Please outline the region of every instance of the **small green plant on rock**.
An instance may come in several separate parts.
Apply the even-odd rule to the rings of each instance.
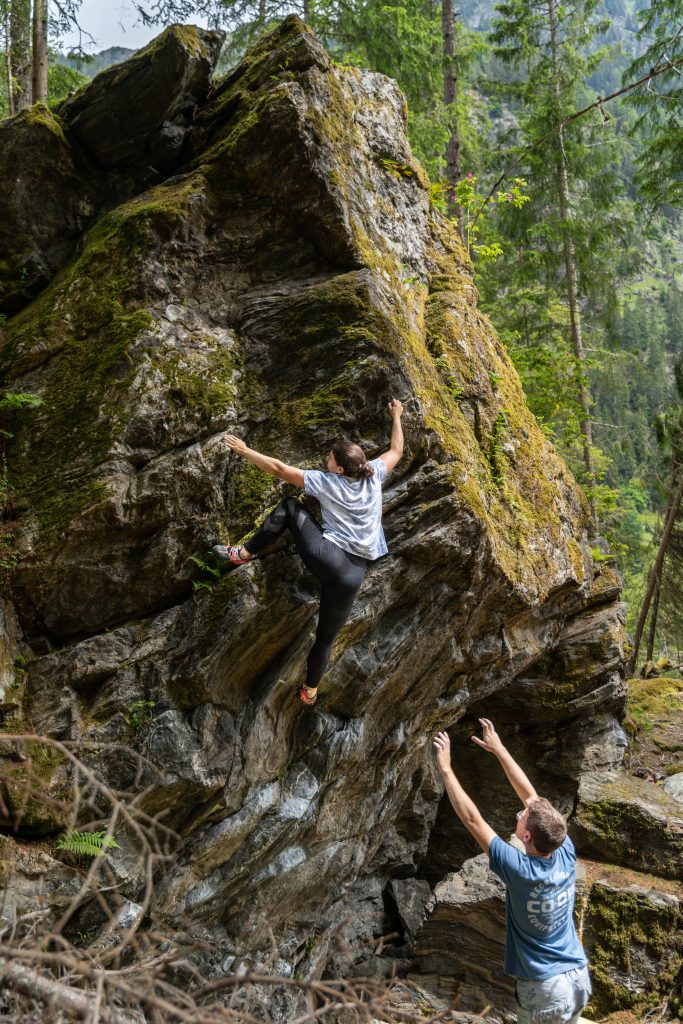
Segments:
[[[135,732],[152,722],[153,716],[153,710],[156,705],[156,701],[140,700],[132,704],[127,710],[125,717],[127,723]]]
[[[191,555],[188,560],[194,563],[202,572],[206,574],[205,578],[198,580],[194,580],[192,586],[195,593],[205,591],[213,593],[216,582],[220,576],[219,570],[199,557]]]
[[[505,410],[500,410],[496,417],[486,441],[485,452],[491,471],[492,477],[497,486],[505,488],[504,474],[504,469],[508,458],[503,445],[509,426]]]
[[[74,830],[65,833],[57,840],[56,849],[84,856],[95,857],[103,853],[106,857],[108,849],[121,849],[120,845],[113,836],[109,835],[105,830],[94,832],[81,832]]]
[[[386,172],[397,178],[410,178],[414,177],[414,171],[407,165],[388,158],[379,158],[379,162]]]
[[[457,402],[464,397],[464,390],[462,386],[454,375],[451,368],[448,360],[445,355],[441,355],[436,359],[436,364],[442,375],[444,377],[446,388]]]

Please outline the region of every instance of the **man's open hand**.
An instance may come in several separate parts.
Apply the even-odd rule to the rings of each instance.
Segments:
[[[433,741],[433,744],[437,752],[437,765],[441,773],[444,774],[451,769],[451,759],[450,740],[448,734],[442,731],[437,734]]]
[[[471,737],[472,741],[486,750],[495,754],[503,749],[503,745],[491,721],[481,717],[479,720],[483,730],[483,739],[476,736]]]

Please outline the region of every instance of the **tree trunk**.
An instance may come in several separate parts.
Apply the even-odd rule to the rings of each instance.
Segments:
[[[12,0],[9,4],[9,46],[12,82],[12,106],[14,113],[27,108],[32,104],[32,67],[31,44],[31,13],[30,0]]]
[[[675,485],[675,474],[672,478],[672,488],[675,487],[654,565],[649,578],[647,587],[634,635],[633,649],[627,664],[627,670],[630,676],[634,674],[642,635],[651,602],[657,582],[661,575],[662,568],[672,530],[683,498],[683,473],[679,482]]]
[[[303,19],[306,24],[310,23],[312,12],[312,4],[313,0],[303,0]]]
[[[661,590],[661,576],[658,575],[655,582],[655,588],[652,603],[652,609],[649,618],[649,627],[646,660],[652,662],[654,655],[654,651],[659,605]]]
[[[590,417],[590,397],[586,383],[585,362],[579,302],[578,276],[574,243],[569,230],[563,230],[564,240],[563,244],[572,345],[576,364],[576,381],[581,411],[580,426],[583,439],[583,459],[588,485],[592,487],[596,481],[592,455],[592,427]],[[558,192],[560,219],[564,228],[570,221],[570,193],[566,157],[565,158],[563,128],[558,131]],[[548,0],[548,9],[553,77],[553,88],[559,114],[561,103],[561,85],[557,33],[557,18],[554,0]]]
[[[48,23],[47,0],[34,0],[33,23],[33,75],[32,79],[33,93],[32,99],[34,103],[47,100],[48,84],[47,72],[48,68]]]
[[[445,153],[446,169],[446,180],[452,185],[461,180],[462,175],[457,117],[458,83],[456,66],[455,23],[454,0],[442,0],[442,28],[444,65],[444,102],[448,110],[450,134]],[[449,206],[457,220],[459,233],[462,241],[465,241],[464,211],[449,198]]]
[[[12,74],[11,61],[11,47],[10,24],[9,10],[6,4],[2,9],[3,29],[5,40],[5,64],[6,82],[7,104],[7,112],[8,116],[14,116],[14,111]]]

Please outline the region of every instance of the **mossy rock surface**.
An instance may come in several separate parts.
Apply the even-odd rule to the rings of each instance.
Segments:
[[[43,104],[36,105],[0,123],[0,176],[4,182],[17,181],[17,168],[21,167],[21,188],[3,188],[0,198],[0,314],[13,315],[42,289],[72,252],[94,211],[99,178],[96,170],[87,178],[83,173],[59,115]]]
[[[647,781],[635,778],[622,771],[610,773],[587,773],[582,777],[573,827],[578,849],[601,856],[606,860],[635,870],[650,871],[665,878],[683,879],[683,809],[680,804],[660,788]]]
[[[680,897],[661,891],[655,879],[653,888],[637,884],[623,885],[598,879],[591,884],[584,924],[584,939],[590,960],[593,991],[590,1010],[600,1015],[616,1010],[637,1009],[644,1018],[646,1013],[660,1007],[669,997],[683,962],[683,908]]]
[[[13,315],[46,286],[74,252],[80,239],[99,211],[129,199],[147,185],[158,183],[177,163],[198,103],[205,98],[225,34],[178,24],[167,29],[158,39],[123,63],[106,70],[53,110],[40,102],[0,124],[0,174],[4,180],[19,182],[16,188],[5,189],[0,198],[0,314]]]
[[[144,161],[155,162],[157,172],[168,170],[177,160],[185,133],[182,129],[191,117],[195,104],[205,99],[209,89],[211,73],[219,55],[225,33],[173,24],[151,43],[126,61],[104,70],[74,95],[61,103],[58,109],[73,135],[100,167],[111,170],[124,168],[129,175]]]

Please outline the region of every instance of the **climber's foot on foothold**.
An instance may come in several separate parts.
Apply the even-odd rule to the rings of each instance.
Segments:
[[[236,566],[245,564],[251,561],[253,556],[243,547],[235,546],[214,545],[212,549],[215,555],[220,558],[227,561],[231,564]],[[242,557],[245,551],[248,557]]]
[[[298,688],[297,694],[304,705],[311,706],[317,702],[317,688],[313,689],[303,685]]]

